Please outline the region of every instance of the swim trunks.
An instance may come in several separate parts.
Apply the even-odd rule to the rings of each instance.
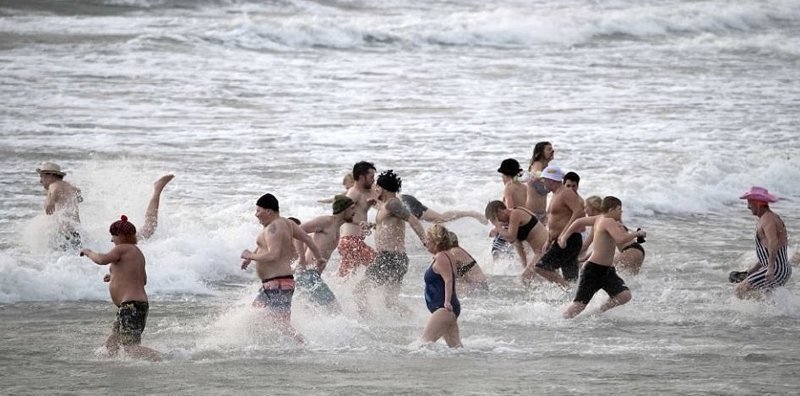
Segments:
[[[262,285],[256,298],[252,305],[258,307],[265,308],[272,313],[280,315],[289,315],[291,312],[292,297],[295,289],[295,282],[292,275],[285,275],[262,280]]]
[[[116,317],[112,327],[112,332],[118,335],[120,344],[127,346],[132,345],[139,345],[141,342],[141,336],[145,328],[149,306],[148,302],[134,301],[127,301],[120,304]]]
[[[402,194],[400,197],[402,202],[406,207],[413,215],[419,219],[421,218],[423,214],[428,208],[424,205],[412,195]]]
[[[75,250],[81,249],[83,245],[82,240],[80,234],[76,231],[70,231],[59,235],[61,239],[58,246],[59,249],[64,251]]]
[[[400,284],[408,269],[409,261],[407,254],[405,252],[387,251],[380,251],[375,259],[373,264],[368,267],[365,273],[365,276],[376,283],[381,285],[390,283],[393,284]]]
[[[348,235],[339,237],[338,250],[341,257],[338,273],[339,277],[345,277],[351,274],[358,266],[369,266],[373,261],[376,254],[374,250],[364,242],[365,237],[357,235]]]
[[[578,288],[574,302],[578,302],[587,305],[594,295],[598,290],[603,289],[612,298],[625,290],[629,290],[622,279],[617,275],[614,266],[604,266],[588,261],[583,267],[580,277]]]
[[[547,270],[554,271],[560,268],[563,276],[565,280],[574,280],[578,278],[578,268],[577,259],[581,249],[583,241],[580,233],[572,233],[567,240],[566,247],[562,249],[557,242],[553,242],[549,250],[544,254],[535,266]]]
[[[297,289],[302,292],[308,293],[310,300],[314,303],[320,305],[326,305],[334,303],[336,300],[335,296],[326,283],[322,279],[318,270],[308,268],[297,272],[295,277]]]

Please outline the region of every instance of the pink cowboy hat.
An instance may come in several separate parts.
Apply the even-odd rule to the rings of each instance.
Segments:
[[[762,187],[753,186],[739,198],[741,199],[745,199],[766,202],[774,202],[779,201],[777,197],[769,193],[767,189]]]

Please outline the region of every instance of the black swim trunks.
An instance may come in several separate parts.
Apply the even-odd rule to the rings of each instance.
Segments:
[[[584,304],[588,304],[596,292],[602,289],[612,298],[625,290],[629,290],[622,279],[617,275],[614,266],[604,266],[596,264],[592,262],[586,262],[581,272],[578,288],[574,302],[578,302]]]
[[[120,343],[125,346],[132,345],[139,345],[141,342],[141,336],[145,328],[149,306],[148,302],[132,301],[125,301],[119,307],[115,321],[112,327],[112,332],[118,335]]]
[[[400,197],[402,202],[406,207],[413,215],[419,219],[428,208],[424,205],[412,195],[402,194]]]
[[[389,283],[398,284],[402,282],[404,276],[408,270],[409,262],[408,256],[405,252],[385,251],[379,251],[373,263],[366,270],[365,275],[367,278],[381,285]]]
[[[578,268],[577,259],[582,247],[583,241],[580,233],[573,233],[567,240],[566,247],[562,249],[557,242],[553,242],[549,250],[544,254],[535,266],[547,270],[554,271],[560,268],[563,276],[565,280],[574,280],[578,278]]]

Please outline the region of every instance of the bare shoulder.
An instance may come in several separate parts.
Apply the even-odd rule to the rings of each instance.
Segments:
[[[393,216],[406,220],[410,217],[410,213],[404,204],[397,198],[393,198],[384,205],[384,208]]]

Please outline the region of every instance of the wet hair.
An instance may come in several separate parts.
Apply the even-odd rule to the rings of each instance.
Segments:
[[[542,141],[535,144],[533,151],[531,160],[529,166],[529,170],[532,166],[534,162],[543,160],[545,153],[545,148],[548,146],[552,146],[550,142],[546,141]]]
[[[451,248],[458,247],[459,247],[459,244],[457,235],[451,231],[449,231],[448,236],[451,242]]]
[[[563,180],[565,182],[568,180],[572,181],[576,183],[576,186],[580,181],[580,177],[577,173],[570,171],[564,175]]]
[[[585,203],[587,207],[590,207],[599,212],[602,212],[602,206],[603,200],[601,197],[597,196],[591,196],[585,199]]]
[[[289,217],[286,219],[290,220],[296,224],[299,225],[301,224],[301,221],[298,219],[294,217]]]
[[[136,232],[137,232],[136,228],[130,221],[129,223],[126,215],[122,215],[120,219],[112,224],[109,228],[109,233],[113,236],[117,236],[121,243],[136,244],[137,242]]]
[[[402,182],[401,178],[390,169],[386,171],[381,173],[377,179],[377,185],[386,190],[390,192],[395,193],[399,192],[401,188]]]
[[[500,210],[507,209],[506,205],[501,201],[495,200],[489,202],[486,207],[484,215],[488,221],[493,222],[497,219],[497,214]]]
[[[453,242],[451,238],[451,234],[454,235],[453,233],[448,230],[443,226],[439,224],[435,224],[428,229],[427,232],[429,243],[433,245],[435,251],[438,252],[448,250],[453,247]]]
[[[277,199],[274,195],[268,193],[261,196],[257,201],[256,205],[264,209],[269,209],[279,213],[279,203]]]
[[[375,171],[376,169],[373,163],[364,161],[360,161],[353,166],[352,172],[352,176],[354,180],[358,180],[362,175],[367,175],[371,169],[372,170]]]
[[[622,205],[621,201],[617,198],[613,196],[605,196],[607,197],[603,198],[601,210],[603,213],[607,213],[611,210],[617,207]]]

